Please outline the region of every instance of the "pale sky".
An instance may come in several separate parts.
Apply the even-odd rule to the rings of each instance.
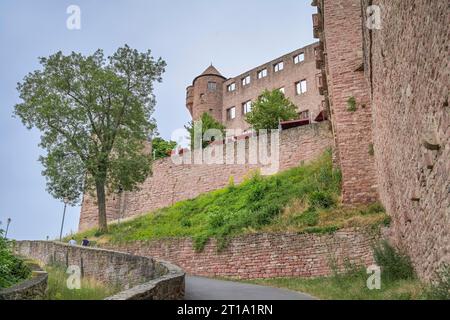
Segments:
[[[312,15],[314,11],[309,0],[103,0],[0,0],[0,218],[3,223],[0,228],[4,228],[8,217],[12,219],[8,236],[17,239],[35,239],[56,238],[59,234],[63,205],[45,192],[45,178],[41,176],[42,166],[37,160],[42,151],[38,146],[40,135],[38,131],[28,131],[18,119],[12,118],[13,106],[19,102],[16,85],[26,74],[39,68],[37,57],[50,55],[60,50],[67,54],[73,51],[90,54],[100,47],[108,55],[125,44],[142,51],[150,49],[155,57],[162,57],[168,64],[162,83],[156,85],[157,106],[154,114],[161,136],[167,139],[175,129],[182,128],[191,118],[185,106],[185,87],[211,63],[226,77],[232,77],[284,54],[314,42],[312,35]],[[70,30],[66,28],[67,8],[71,5],[78,5],[81,10],[81,30]],[[64,234],[77,230],[80,207],[68,209],[64,230]]]

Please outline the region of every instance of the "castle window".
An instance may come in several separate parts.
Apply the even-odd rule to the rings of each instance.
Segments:
[[[258,70],[257,77],[259,79],[263,79],[261,78],[267,77],[267,69],[265,68],[263,69],[259,71]]]
[[[280,61],[282,62],[279,62],[275,64],[274,65],[274,72],[278,72],[284,69],[284,62]]]
[[[216,91],[217,87],[217,83],[215,82],[208,82],[208,91]]]
[[[245,86],[250,84],[251,80],[251,79],[250,75],[248,75],[240,80],[242,80],[242,85]]]
[[[299,119],[302,120],[310,119],[309,118],[309,110],[306,110],[301,112],[297,115],[299,115]]]
[[[301,54],[295,55],[293,59],[295,64],[297,64],[304,61],[304,53],[299,53]]]
[[[307,92],[307,84],[306,80],[302,80],[296,83],[296,94],[299,95],[303,94]]]
[[[243,114],[246,114],[250,112],[252,108],[252,101],[250,100],[242,104],[242,108]]]
[[[227,86],[227,90],[228,92],[232,92],[236,90],[236,83],[232,82],[234,83],[232,83]]]
[[[236,115],[236,110],[235,110],[236,108],[234,107],[230,107],[232,108],[227,109],[227,120],[231,120],[235,119]]]

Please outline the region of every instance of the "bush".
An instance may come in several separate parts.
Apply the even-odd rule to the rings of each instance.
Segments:
[[[323,191],[315,191],[310,194],[308,198],[310,206],[313,208],[320,208],[324,209],[329,208],[335,205],[335,201],[331,193]]]
[[[381,241],[378,245],[374,247],[374,257],[377,265],[381,267],[382,274],[382,278],[389,280],[402,280],[411,279],[415,278],[415,272],[410,259],[406,254],[395,248],[386,241]]]
[[[438,270],[435,277],[430,286],[426,291],[425,295],[427,299],[440,300],[450,300],[450,265],[444,263]]]
[[[23,261],[12,254],[10,247],[10,243],[4,238],[3,234],[3,230],[0,230],[0,288],[6,288],[11,286],[30,276],[31,271],[28,267]]]

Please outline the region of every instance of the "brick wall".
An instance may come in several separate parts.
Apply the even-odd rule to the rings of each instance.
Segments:
[[[382,202],[393,219],[391,234],[394,241],[406,248],[413,261],[417,271],[423,278],[429,278],[440,263],[450,261],[450,109],[448,104],[449,74],[448,46],[449,30],[448,1],[431,1],[419,0],[413,1],[363,0],[364,9],[370,2],[381,7],[381,30],[364,29],[366,69],[367,79],[372,89],[372,110],[374,125],[374,137],[376,168],[379,185],[379,191]],[[424,147],[424,142],[439,145],[439,150],[431,150]]]
[[[210,240],[202,252],[194,252],[191,239],[186,238],[130,243],[120,246],[109,246],[114,249],[144,256],[150,256],[173,262],[183,268],[188,274],[213,277],[217,276],[247,279],[297,276],[302,277],[310,277],[327,275],[331,274],[330,265],[330,259],[336,259],[340,267],[347,257],[350,261],[368,265],[373,264],[372,245],[379,236],[369,234],[361,230],[347,229],[328,235],[302,234],[253,234],[237,237],[232,239],[226,249],[217,253],[216,240]]]
[[[180,165],[174,164],[171,159],[167,158],[155,162],[153,166],[153,174],[140,186],[140,190],[132,193],[125,193],[121,195],[110,195],[107,204],[108,221],[117,220],[120,212],[122,217],[131,217],[171,205],[176,202],[195,197],[202,193],[225,187],[229,182],[229,177],[233,176],[235,183],[240,183],[250,170],[257,168],[261,165],[249,164],[231,164],[209,165],[186,164]],[[280,137],[280,171],[300,165],[301,162],[313,160],[331,146],[332,140],[328,122],[323,122],[281,131]],[[98,214],[95,198],[85,193],[80,216],[79,230],[85,230],[96,226]]]
[[[343,202],[348,204],[367,203],[376,201],[378,197],[374,162],[374,158],[370,153],[372,142],[372,134],[371,103],[367,83],[362,69],[363,61],[361,10],[360,0],[320,0],[315,1],[318,5],[318,13],[315,33],[320,37],[320,44],[323,48],[324,61],[323,70],[326,77],[328,87],[326,95],[330,105],[335,141],[335,158],[342,171],[342,192]],[[348,101],[352,96],[355,100],[357,109],[353,112],[348,110]]]

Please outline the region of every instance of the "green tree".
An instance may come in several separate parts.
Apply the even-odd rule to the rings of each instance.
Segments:
[[[245,119],[251,125],[254,130],[269,129],[277,129],[280,121],[292,120],[298,117],[296,106],[287,98],[284,95],[281,91],[276,89],[272,91],[265,90],[256,102],[252,103],[252,110],[246,114]]]
[[[125,45],[106,59],[102,50],[97,50],[93,55],[87,56],[75,53],[66,56],[59,52],[47,58],[40,58],[42,69],[28,74],[18,88],[22,102],[15,106],[15,113],[29,129],[35,127],[42,132],[40,146],[47,150],[47,155],[40,158],[44,168],[43,174],[47,177],[47,187],[52,194],[59,198],[69,195],[76,198],[83,191],[95,190],[98,204],[98,223],[100,232],[107,232],[106,207],[106,192],[111,192],[121,189],[127,191],[135,189],[138,184],[144,181],[151,169],[151,155],[144,153],[144,143],[152,134],[155,124],[151,116],[154,110],[155,100],[153,93],[153,83],[160,80],[166,64],[161,58],[155,60],[149,51],[141,53]]]
[[[193,121],[189,122],[185,128],[189,133],[190,138],[191,142],[191,150],[194,150],[194,134],[197,128],[199,134],[201,132],[201,136],[203,138],[208,130],[215,129],[221,132],[223,138],[225,138],[225,126],[220,123],[213,118],[208,112],[204,112],[201,117],[200,121]],[[202,140],[202,147],[204,148],[208,146],[212,140],[208,140],[204,141]],[[201,125],[201,131],[200,130],[200,123]]]
[[[154,159],[161,159],[170,156],[171,151],[176,147],[177,143],[174,141],[167,141],[159,137],[157,137],[152,140],[152,150],[154,157]]]

